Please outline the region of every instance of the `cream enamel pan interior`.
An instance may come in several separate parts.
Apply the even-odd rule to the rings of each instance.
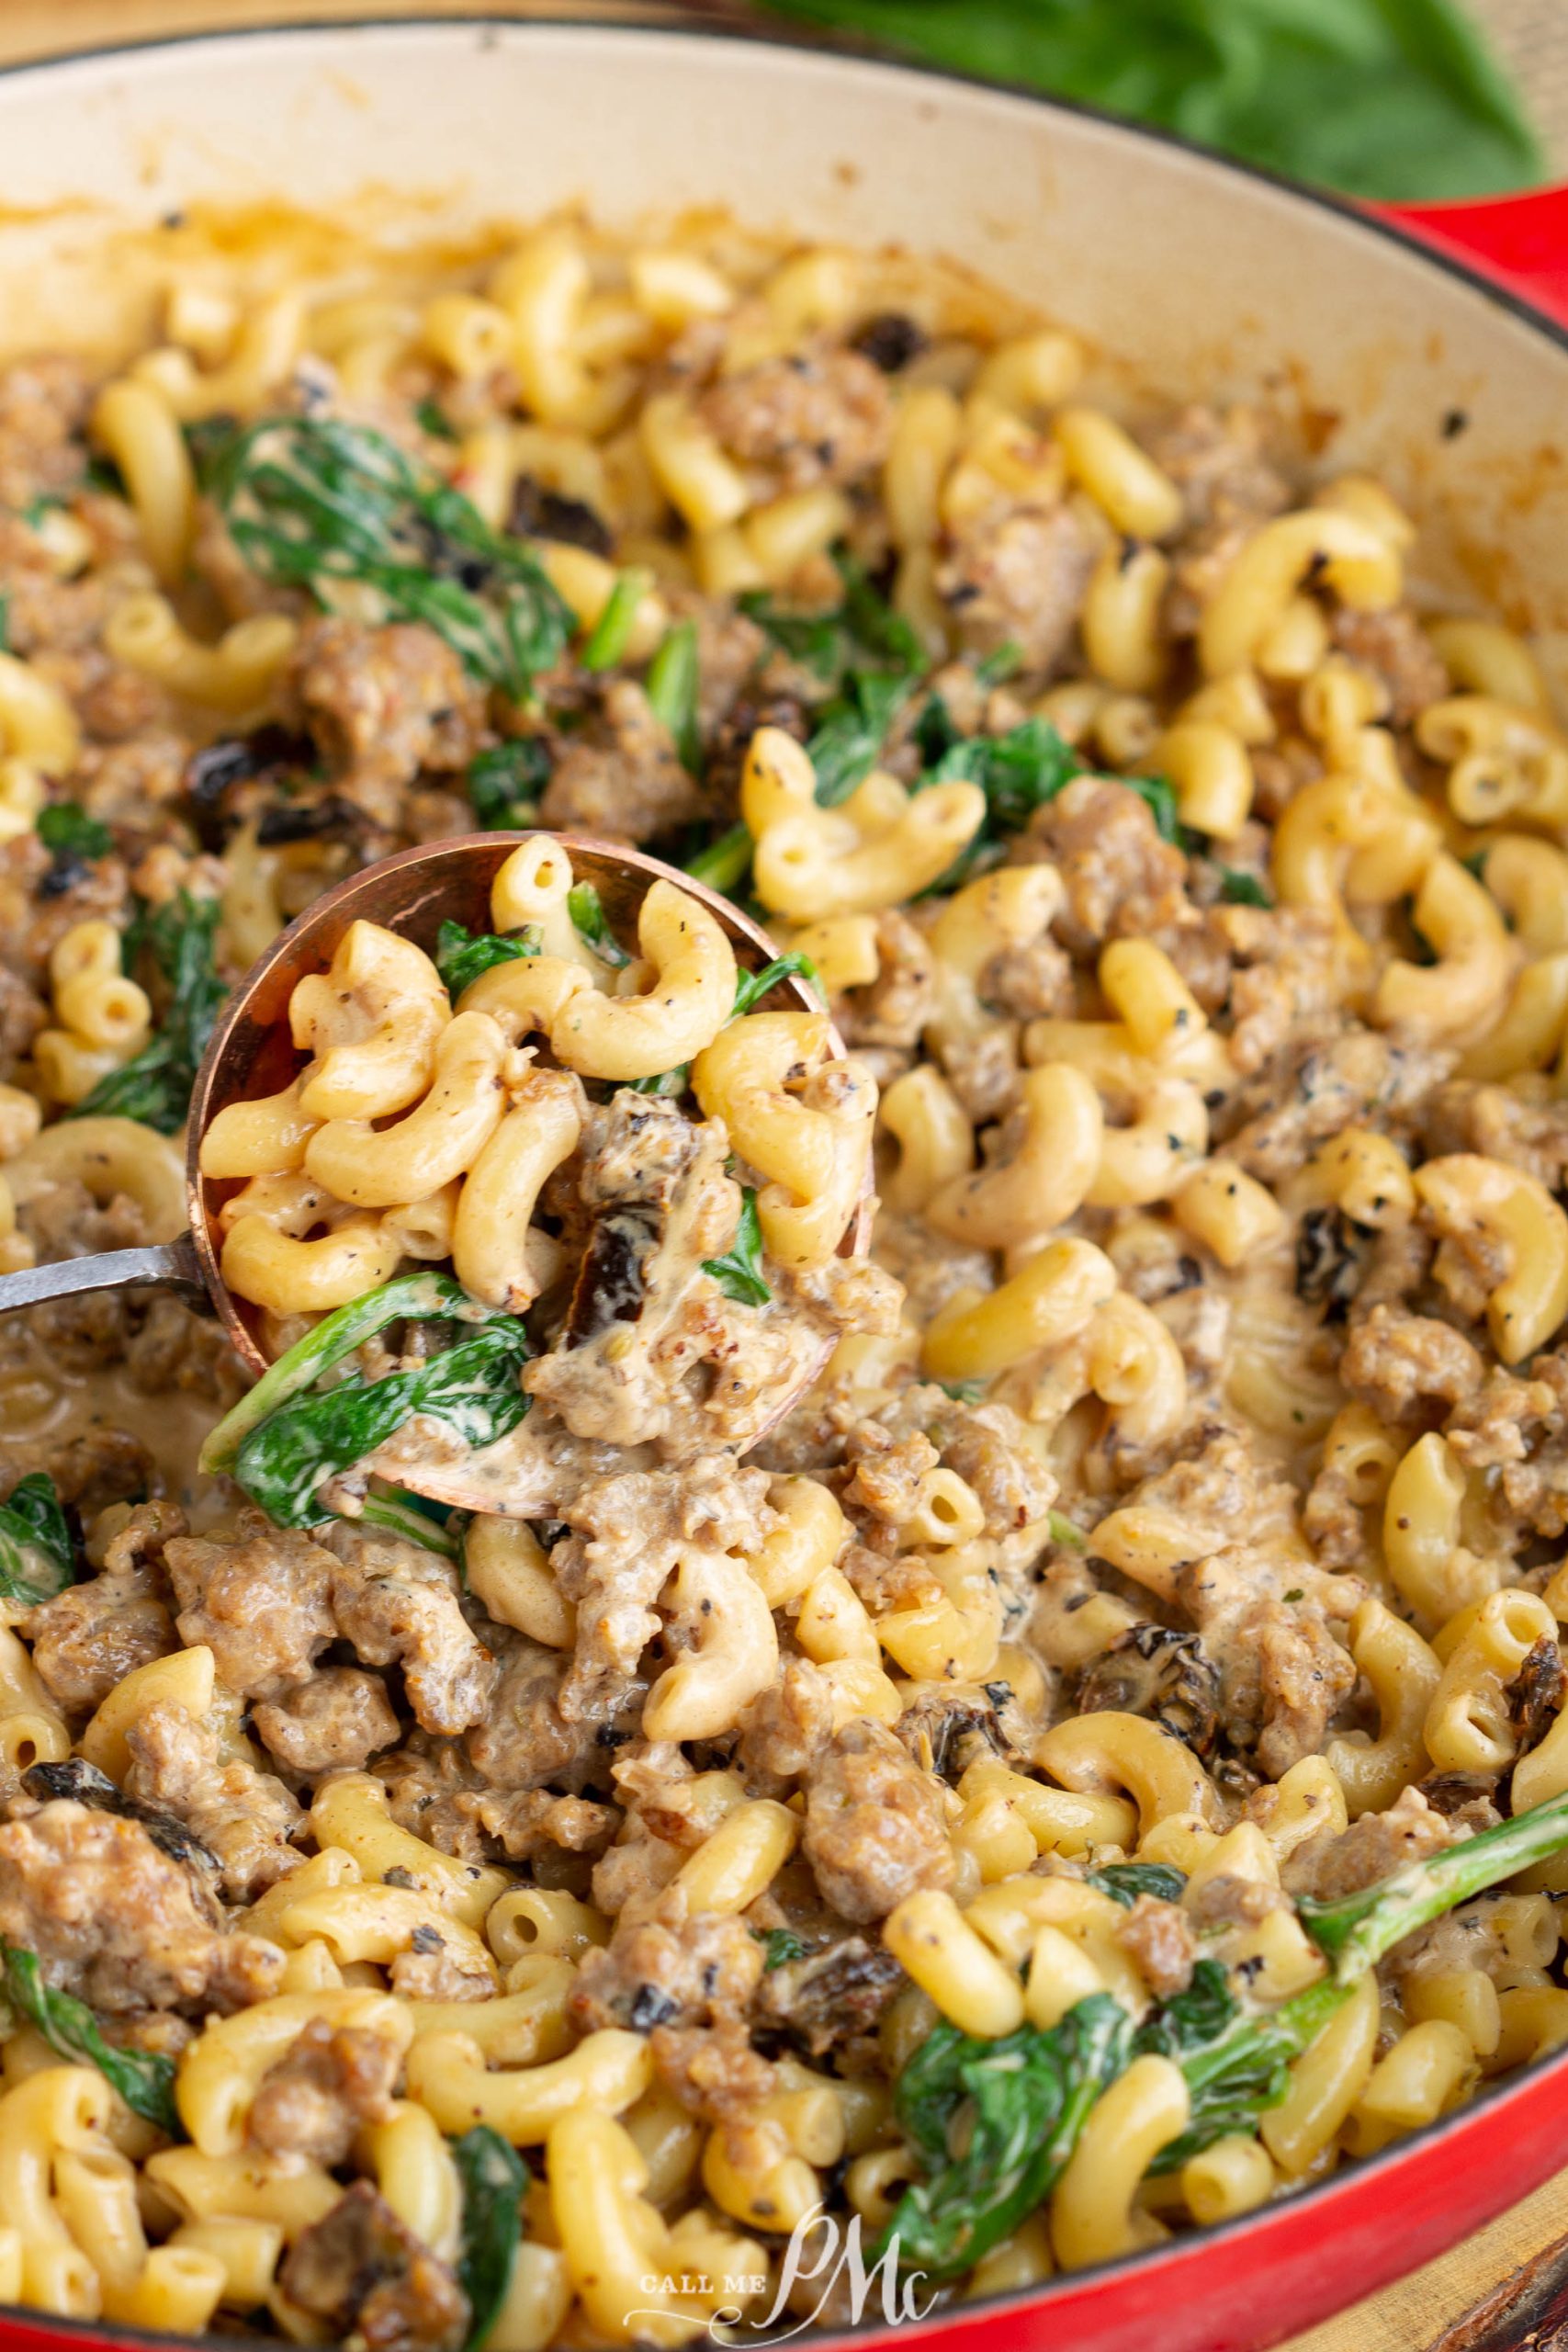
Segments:
[[[190,203],[291,205],[422,239],[579,202],[620,223],[716,203],[759,227],[947,255],[1035,300],[1111,353],[1132,354],[1150,388],[1179,394],[1260,389],[1336,469],[1366,460],[1419,511],[1443,590],[1497,602],[1513,623],[1535,628],[1568,677],[1567,366],[1555,332],[1354,216],[1173,144],[1039,102],[913,71],[720,37],[565,25],[457,22],[293,29],[200,39],[18,70],[0,79],[0,352],[82,337],[84,317],[144,324],[148,266],[114,226],[149,228]]]

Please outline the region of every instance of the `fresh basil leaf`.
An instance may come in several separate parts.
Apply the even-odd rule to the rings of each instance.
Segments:
[[[526,736],[508,740],[475,754],[464,776],[466,793],[479,826],[485,830],[516,830],[536,820],[536,805],[550,777],[550,756],[543,737]]]
[[[1266,886],[1256,876],[1239,869],[1221,868],[1220,873],[1220,889],[1222,900],[1226,903],[1270,909],[1274,902]]]
[[[1365,198],[1414,200],[1472,197],[1535,185],[1547,175],[1542,151],[1510,85],[1467,13],[1450,0],[1122,0],[1112,7],[1084,0],[767,0],[776,11],[974,75],[1041,89],[1164,129],[1288,175]]]
[[[576,931],[598,959],[612,968],[625,968],[633,959],[615,937],[595,885],[579,882],[569,890],[567,900],[569,913]]]
[[[508,1434],[525,1418],[530,1400],[520,1385],[520,1373],[531,1351],[525,1327],[510,1316],[496,1315],[473,1335],[412,1368],[372,1380],[354,1373],[323,1393],[304,1395],[280,1408],[245,1434],[234,1457],[233,1476],[245,1492],[280,1526],[306,1527],[322,1524],[334,1514],[318,1498],[322,1483],[367,1457],[416,1415],[438,1420],[470,1448],[479,1449]]]
[[[53,854],[96,861],[113,853],[115,840],[107,826],[86,813],[76,803],[65,802],[47,807],[39,813],[35,827],[39,841]]]
[[[522,701],[536,675],[560,662],[574,629],[573,616],[526,545],[492,529],[461,492],[378,433],[340,418],[276,415],[261,419],[233,435],[210,462],[209,488],[243,560],[257,576],[276,585],[304,588],[327,610],[345,582],[371,592],[387,616],[423,622],[444,639],[473,677]]]
[[[439,974],[454,1001],[484,972],[503,962],[536,957],[542,951],[542,935],[537,925],[528,925],[517,933],[507,935],[473,933],[456,921],[445,920],[438,930],[434,961]]]
[[[722,895],[733,895],[743,882],[751,863],[753,845],[751,835],[743,822],[729,828],[713,842],[687,861],[683,869],[692,878]]]
[[[139,946],[145,946],[169,989],[169,1001],[159,1031],[141,1052],[104,1077],[64,1117],[111,1114],[128,1116],[169,1136],[177,1132],[186,1121],[197,1071],[228,991],[215,967],[215,936],[220,908],[217,899],[197,900],[185,891],[156,910],[142,910],[133,934]]]
[[[914,690],[915,680],[908,675],[864,670],[846,673],[840,696],[828,708],[805,745],[816,774],[816,798],[821,806],[835,806],[851,797],[880,758],[891,721]]]
[[[20,1480],[0,1510],[0,1598],[30,1607],[56,1596],[75,1580],[76,1562],[70,1529],[51,1477],[43,1473],[33,1473]]]
[[[450,2144],[463,2191],[462,2230],[457,2278],[469,2305],[469,2324],[461,2352],[482,2352],[505,2299],[522,2235],[521,2202],[530,2182],[527,2167],[516,2151],[491,2127],[479,2124]]]
[[[186,2137],[175,2103],[175,2063],[167,2055],[113,2046],[106,2039],[91,2008],[78,1998],[46,1985],[36,1953],[0,1939],[0,1962],[6,1996],[17,2012],[33,2025],[57,2053],[72,2063],[94,2064],[131,2110],[177,2141]]]
[[[732,1017],[739,1017],[750,1012],[780,980],[795,975],[804,978],[821,993],[822,986],[817,967],[809,956],[798,951],[777,957],[755,973],[742,971],[738,974]]]
[[[450,443],[457,443],[460,437],[457,428],[452,424],[434,396],[426,396],[418,402],[415,409],[415,418],[422,431],[431,437]]]
[[[764,1929],[752,1928],[752,1935],[766,1947],[763,1968],[764,1975],[805,1956],[808,1949],[806,1943],[790,1929],[781,1928]]]
[[[773,1295],[762,1271],[762,1244],[754,1188],[742,1187],[742,1207],[734,1242],[724,1257],[704,1262],[704,1270],[716,1282],[726,1296],[738,1303],[754,1306],[766,1305]]]
[[[1070,2156],[1093,2103],[1129,2064],[1134,2025],[1115,1997],[1100,1992],[1080,2001],[1049,2031],[1029,2027],[994,2041],[968,2037],[945,2021],[937,2025],[904,2066],[895,2088],[895,2110],[901,2131],[920,2158],[924,2177],[907,2190],[872,2253],[894,2252],[898,2267],[937,2280],[958,2277],[1014,2230],[1048,2195]],[[962,2113],[966,2129],[954,2131]]]
[[[581,650],[581,664],[586,671],[598,672],[615,668],[625,660],[638,609],[651,584],[651,575],[646,571],[633,567],[619,573],[610,594]]]
[[[676,623],[667,633],[657,650],[645,676],[644,690],[652,713],[669,730],[683,766],[694,775],[701,770],[702,753],[697,718],[700,678],[697,634],[694,621]]]
[[[1186,1883],[1186,1875],[1171,1865],[1133,1862],[1109,1864],[1085,1872],[1085,1881],[1129,1909],[1141,1894],[1171,1902],[1179,1901]]]

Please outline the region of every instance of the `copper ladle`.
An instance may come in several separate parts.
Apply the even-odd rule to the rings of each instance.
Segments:
[[[231,1295],[220,1273],[219,1208],[237,1185],[204,1178],[198,1165],[200,1140],[216,1114],[231,1102],[273,1093],[287,1086],[303,1059],[291,1044],[287,1008],[297,981],[327,967],[343,935],[356,919],[377,922],[433,952],[439,925],[450,919],[479,932],[490,929],[490,889],[500,866],[529,832],[489,832],[416,846],[389,856],[321,895],[284,930],[231,995],[214,1030],[195,1082],[187,1132],[186,1190],[189,1229],[174,1241],[43,1264],[0,1277],[0,1314],[68,1296],[131,1286],[162,1286],[214,1310],[241,1360],[258,1376],[269,1363],[258,1339],[259,1311]],[[658,859],[592,838],[547,834],[567,854],[576,879],[595,885],[613,927],[634,937],[641,900],[655,879],[667,879],[699,900],[721,922],[742,969],[760,970],[777,952],[765,932],[727,899]],[[532,1416],[510,1438],[451,1464],[388,1466],[400,1484],[465,1507],[527,1512],[547,1508],[553,1486],[540,1449],[526,1441]],[[863,1255],[870,1237],[870,1170],[859,1209],[840,1248],[845,1255]],[[754,1444],[783,1419],[819,1373],[832,1344],[828,1339],[803,1378],[751,1441]],[[819,1002],[797,978],[778,981],[768,1001],[784,1009],[819,1011]]]

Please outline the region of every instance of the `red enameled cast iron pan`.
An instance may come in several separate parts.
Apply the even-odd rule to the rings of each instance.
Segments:
[[[82,317],[117,307],[131,324],[149,284],[112,224],[126,218],[149,231],[181,205],[275,198],[384,231],[400,202],[419,231],[533,215],[579,198],[612,222],[715,202],[758,226],[956,257],[1077,328],[1156,390],[1187,397],[1262,391],[1328,465],[1371,464],[1421,516],[1426,578],[1536,631],[1550,669],[1568,646],[1568,192],[1376,217],[1093,115],[937,75],[750,40],[595,26],[443,20],[211,36],[22,68],[0,76],[0,348],[77,342]],[[1568,2051],[1378,2156],[1247,2217],[1096,2270],[897,2327],[899,2342],[981,2352],[1258,2352],[1413,2269],[1568,2164]],[[0,2314],[5,2352],[149,2343],[122,2328]],[[816,2337],[818,2352],[865,2339]]]

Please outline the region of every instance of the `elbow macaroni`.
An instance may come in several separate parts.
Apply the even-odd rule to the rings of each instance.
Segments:
[[[892,2082],[939,2030],[1010,2053],[1092,2000],[1143,2024],[1190,1947],[1261,2013],[1325,1976],[1295,1889],[1400,1842],[1456,1773],[1517,1815],[1568,1791],[1555,1351],[1568,1317],[1561,1102],[1568,1074],[1568,750],[1546,658],[1478,613],[1427,617],[1416,526],[1371,477],[1279,480],[1246,412],[1101,407],[1077,342],[967,276],[687,216],[629,243],[573,213],[473,253],[367,257],[330,289],[279,223],[249,253],[170,228],[157,283],[164,347],[89,371],[85,433],[112,469],[16,512],[0,690],[0,897],[17,969],[0,1110],[0,1268],[184,1229],[181,1142],[91,1096],[175,1119],[207,1009],[164,962],[184,891],[217,908],[220,984],[360,859],[501,818],[478,954],[357,922],[286,1006],[293,1054],[197,1139],[225,1279],[276,1350],[400,1275],[451,1274],[468,1307],[383,1329],[332,1375],[374,1386],[502,1318],[526,1419],[482,1449],[433,1414],[302,1496],[304,1525],[267,1530],[188,1469],[184,1433],[228,1374],[171,1300],[77,1305],[9,1325],[0,1390],[16,1464],[52,1461],[79,1488],[87,1572],[68,1587],[14,1497],[0,1528],[0,1799],[96,1805],[0,1827],[19,1844],[71,1832],[51,1894],[73,1902],[96,1839],[200,1890],[189,1933],[132,1935],[95,1881],[45,1976],[96,1998],[95,1939],[181,1984],[167,2137],[17,2014],[0,2028],[0,2302],[154,2333],[368,2334],[364,2312],[320,2320],[289,2293],[355,2183],[439,2266],[462,2258],[464,2136],[482,2125],[529,2154],[521,2241],[489,2333],[493,2352],[700,2341],[772,2294],[788,2232],[853,2216],[879,2233],[931,2177]],[[1450,2111],[1487,2077],[1564,2043],[1554,1856],[1361,1980],[1290,2067],[1285,2095],[1193,2152],[1185,2075],[1147,2048],[1086,2108],[1052,2195],[952,2285],[966,2300],[1028,2286],[1244,2213]],[[492,690],[442,620],[452,583],[500,616],[495,567],[432,558],[424,618],[346,574],[317,599],[253,579],[243,519],[210,501],[205,436],[286,412],[385,429],[417,469],[516,547],[562,651],[520,698]],[[555,816],[677,860],[594,913]],[[812,968],[753,1009],[710,872]],[[1179,1874],[1132,1908],[1107,1891],[1126,1860]],[[224,1905],[222,1990],[201,1977],[209,1889]],[[429,1479],[457,1509],[438,1525],[398,1490]]]

